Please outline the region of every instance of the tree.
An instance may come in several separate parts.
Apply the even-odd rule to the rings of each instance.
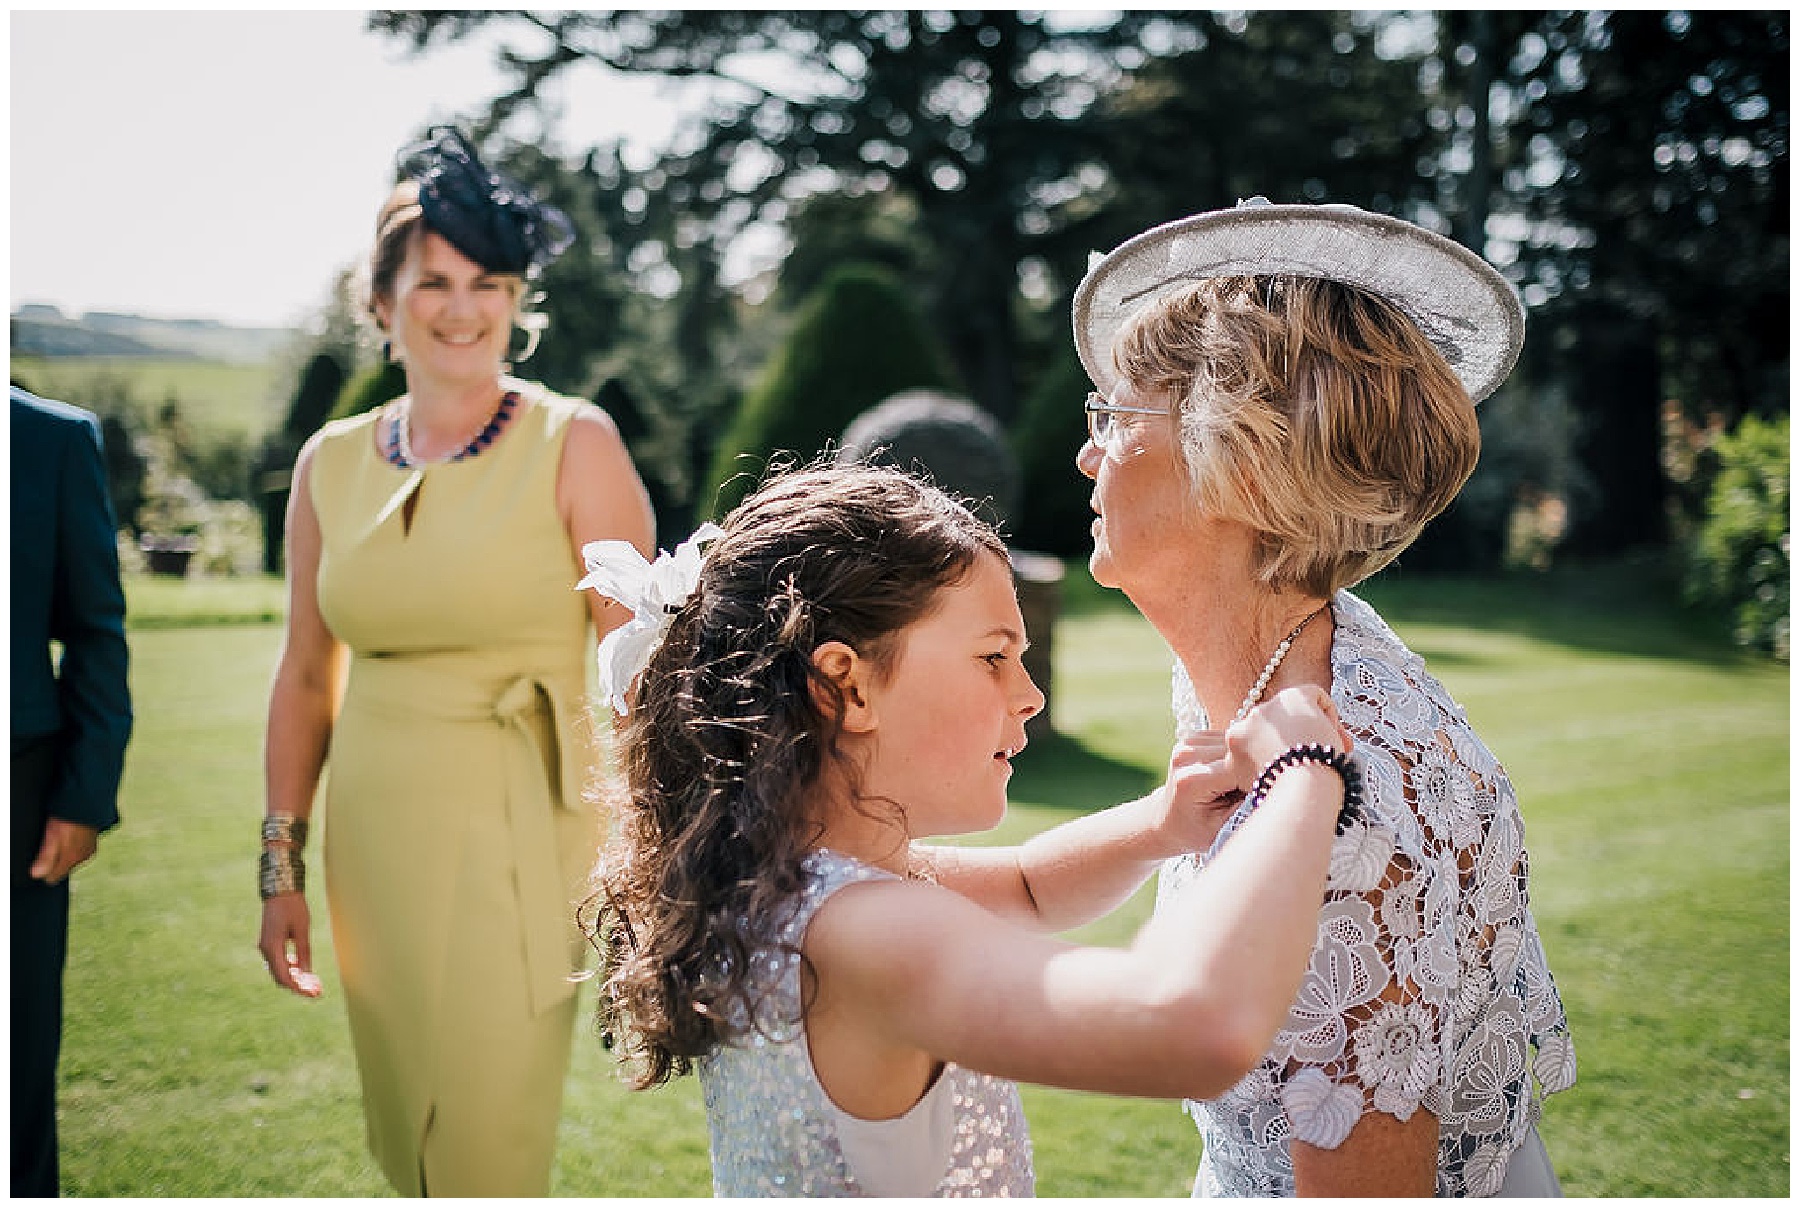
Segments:
[[[1022,504],[1012,526],[1018,546],[1066,557],[1086,556],[1091,550],[1091,484],[1078,470],[1074,461],[1086,438],[1086,417],[1081,404],[1091,386],[1071,343],[1054,361],[1026,401],[1022,415],[1013,432],[1013,447],[1020,466]]]
[[[691,518],[693,489],[691,467],[680,455],[686,448],[680,433],[671,434],[644,406],[622,379],[613,376],[602,383],[592,400],[612,418],[647,490],[655,524],[657,545],[671,549],[692,532]],[[675,457],[667,447],[672,435],[677,443]]]
[[[605,377],[604,361],[622,336],[630,275],[624,260],[630,248],[621,248],[615,239],[606,203],[608,151],[598,149],[572,169],[531,143],[494,141],[493,164],[569,215],[577,236],[568,250],[545,268],[540,278],[531,284],[528,302],[550,320],[531,358],[516,365],[518,372],[564,394],[591,396]]]
[[[1152,225],[1262,194],[1275,202],[1345,202],[1414,218],[1432,200],[1437,136],[1427,123],[1427,103],[1418,84],[1418,53],[1381,52],[1382,18],[1325,12],[1213,13],[1159,13],[1133,28],[1138,38],[1159,47],[1100,105],[1094,121],[1108,176],[1104,188],[1066,202],[1054,245],[1060,268],[1080,274],[1088,248],[1107,249]]]
[[[548,40],[539,55],[512,47],[503,58],[516,86],[493,103],[495,121],[535,103],[544,82],[578,62],[599,63],[620,71],[707,78],[722,85],[679,149],[664,156],[649,187],[680,214],[687,243],[718,247],[756,221],[775,221],[812,192],[889,191],[914,208],[922,237],[939,258],[940,271],[925,304],[976,400],[1005,421],[1015,413],[1016,332],[1013,304],[1021,265],[1032,253],[1046,202],[1095,151],[1082,134],[1082,121],[1109,69],[1101,55],[1118,42],[1111,24],[1077,29],[1023,12],[703,11],[664,12],[465,13],[385,12],[370,18],[373,27],[410,40],[417,49],[464,36],[491,21],[531,28]],[[772,83],[746,65],[778,59],[781,77]]]
[[[1584,421],[1580,453],[1596,486],[1598,507],[1575,519],[1575,547],[1599,550],[1663,539],[1665,485],[1658,463],[1662,403],[1670,397],[1684,400],[1691,414],[1785,411],[1788,354],[1788,17],[1784,12],[1550,13],[1518,37],[1505,75],[1530,154],[1505,172],[1504,189],[1520,213],[1510,226],[1527,300],[1536,306],[1540,329],[1561,330]]]
[[[859,414],[892,395],[908,389],[959,390],[947,360],[917,310],[891,274],[874,266],[848,264],[829,276],[803,308],[792,331],[770,361],[720,443],[699,509],[721,516],[742,500],[775,454],[785,452],[806,460],[824,450]]]
[[[1147,11],[1078,18],[1067,14],[706,10],[687,12],[384,12],[370,24],[423,50],[486,27],[531,35],[501,53],[512,86],[490,106],[489,132],[539,111],[544,84],[581,63],[708,83],[712,91],[667,152],[645,169],[626,169],[615,146],[589,154],[590,206],[612,243],[606,264],[633,285],[601,369],[626,379],[647,408],[690,434],[689,453],[724,428],[760,350],[840,257],[886,263],[910,285],[977,401],[1008,424],[1068,346],[1067,302],[1089,256],[1153,224],[1260,193],[1277,201],[1343,201],[1409,218],[1478,249],[1513,279],[1531,311],[1533,400],[1487,410],[1493,445],[1523,452],[1427,534],[1417,555],[1494,549],[1516,503],[1500,486],[1543,491],[1529,465],[1570,486],[1576,547],[1600,550],[1659,537],[1658,413],[1663,399],[1683,398],[1692,412],[1778,411],[1787,403],[1787,17],[1786,13]],[[755,307],[766,278],[747,291],[724,280],[724,251],[751,228],[782,228],[792,245],[768,307]],[[1500,430],[1554,412],[1542,434]],[[1545,442],[1573,441],[1579,465]]]
[[[1686,587],[1690,600],[1731,612],[1734,635],[1740,643],[1769,651],[1785,662],[1790,656],[1790,493],[1791,465],[1789,416],[1768,423],[1751,414],[1715,443],[1720,466],[1709,493],[1706,517],[1692,544]]]
[[[1783,12],[1555,13],[1520,41],[1513,80],[1526,99],[1521,123],[1533,128],[1539,157],[1507,183],[1535,224],[1519,238],[1519,254],[1544,301],[1570,295],[1606,301],[1653,325],[1672,353],[1730,414],[1785,408],[1785,386],[1772,396],[1768,368],[1788,359],[1788,16]]]
[[[404,370],[400,363],[392,360],[384,360],[366,367],[350,377],[339,393],[332,407],[329,418],[334,420],[361,414],[406,393],[406,380]]]
[[[923,296],[936,270],[934,251],[917,233],[917,209],[897,194],[856,191],[812,195],[790,209],[787,225],[790,250],[779,266],[774,301],[785,309],[798,306],[837,267],[850,261],[882,266]]]
[[[262,521],[262,568],[265,574],[281,574],[284,560],[284,525],[293,469],[300,447],[325,422],[343,388],[346,376],[344,365],[331,352],[319,351],[306,362],[282,426],[266,438],[258,457],[253,488]]]

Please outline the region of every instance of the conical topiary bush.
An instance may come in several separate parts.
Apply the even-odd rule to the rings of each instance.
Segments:
[[[853,418],[888,397],[906,389],[957,390],[948,359],[917,307],[891,272],[871,265],[851,264],[832,272],[805,302],[788,337],[776,351],[721,440],[697,512],[721,516],[737,504],[761,478],[772,456],[785,451],[807,461],[827,447]]]

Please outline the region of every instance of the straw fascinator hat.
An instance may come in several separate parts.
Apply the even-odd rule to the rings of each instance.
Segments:
[[[1074,295],[1073,326],[1077,349],[1087,374],[1107,394],[1116,384],[1110,349],[1131,313],[1147,302],[1183,286],[1218,277],[1288,275],[1330,279],[1382,297],[1411,319],[1446,359],[1476,403],[1488,396],[1505,380],[1517,360],[1524,338],[1524,311],[1517,294],[1501,274],[1479,256],[1451,240],[1404,221],[1347,205],[1272,204],[1259,196],[1232,208],[1195,215],[1145,231],[1094,262]]]

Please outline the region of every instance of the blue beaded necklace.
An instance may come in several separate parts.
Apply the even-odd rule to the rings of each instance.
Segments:
[[[458,462],[478,454],[491,445],[510,419],[519,401],[517,391],[508,391],[502,397],[493,415],[479,433],[460,450],[446,458],[436,459],[443,462]],[[391,420],[383,455],[386,461],[398,468],[411,469],[421,464],[412,453],[409,434],[410,399]]]

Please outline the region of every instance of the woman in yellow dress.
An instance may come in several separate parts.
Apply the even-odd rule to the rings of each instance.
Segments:
[[[457,131],[441,127],[404,159],[407,176],[382,209],[370,269],[370,310],[406,371],[407,394],[369,413],[326,425],[299,453],[287,521],[290,606],[268,717],[260,950],[277,985],[316,998],[301,853],[316,790],[326,766],[325,892],[362,1085],[369,1145],[386,1176],[402,1195],[546,1195],[576,1009],[571,973],[583,955],[573,911],[598,843],[598,818],[582,787],[591,762],[591,727],[580,709],[593,639],[630,615],[574,591],[583,543],[615,537],[650,552],[654,525],[645,491],[613,424],[600,409],[505,375],[526,281],[570,241],[567,218],[484,166]]]

